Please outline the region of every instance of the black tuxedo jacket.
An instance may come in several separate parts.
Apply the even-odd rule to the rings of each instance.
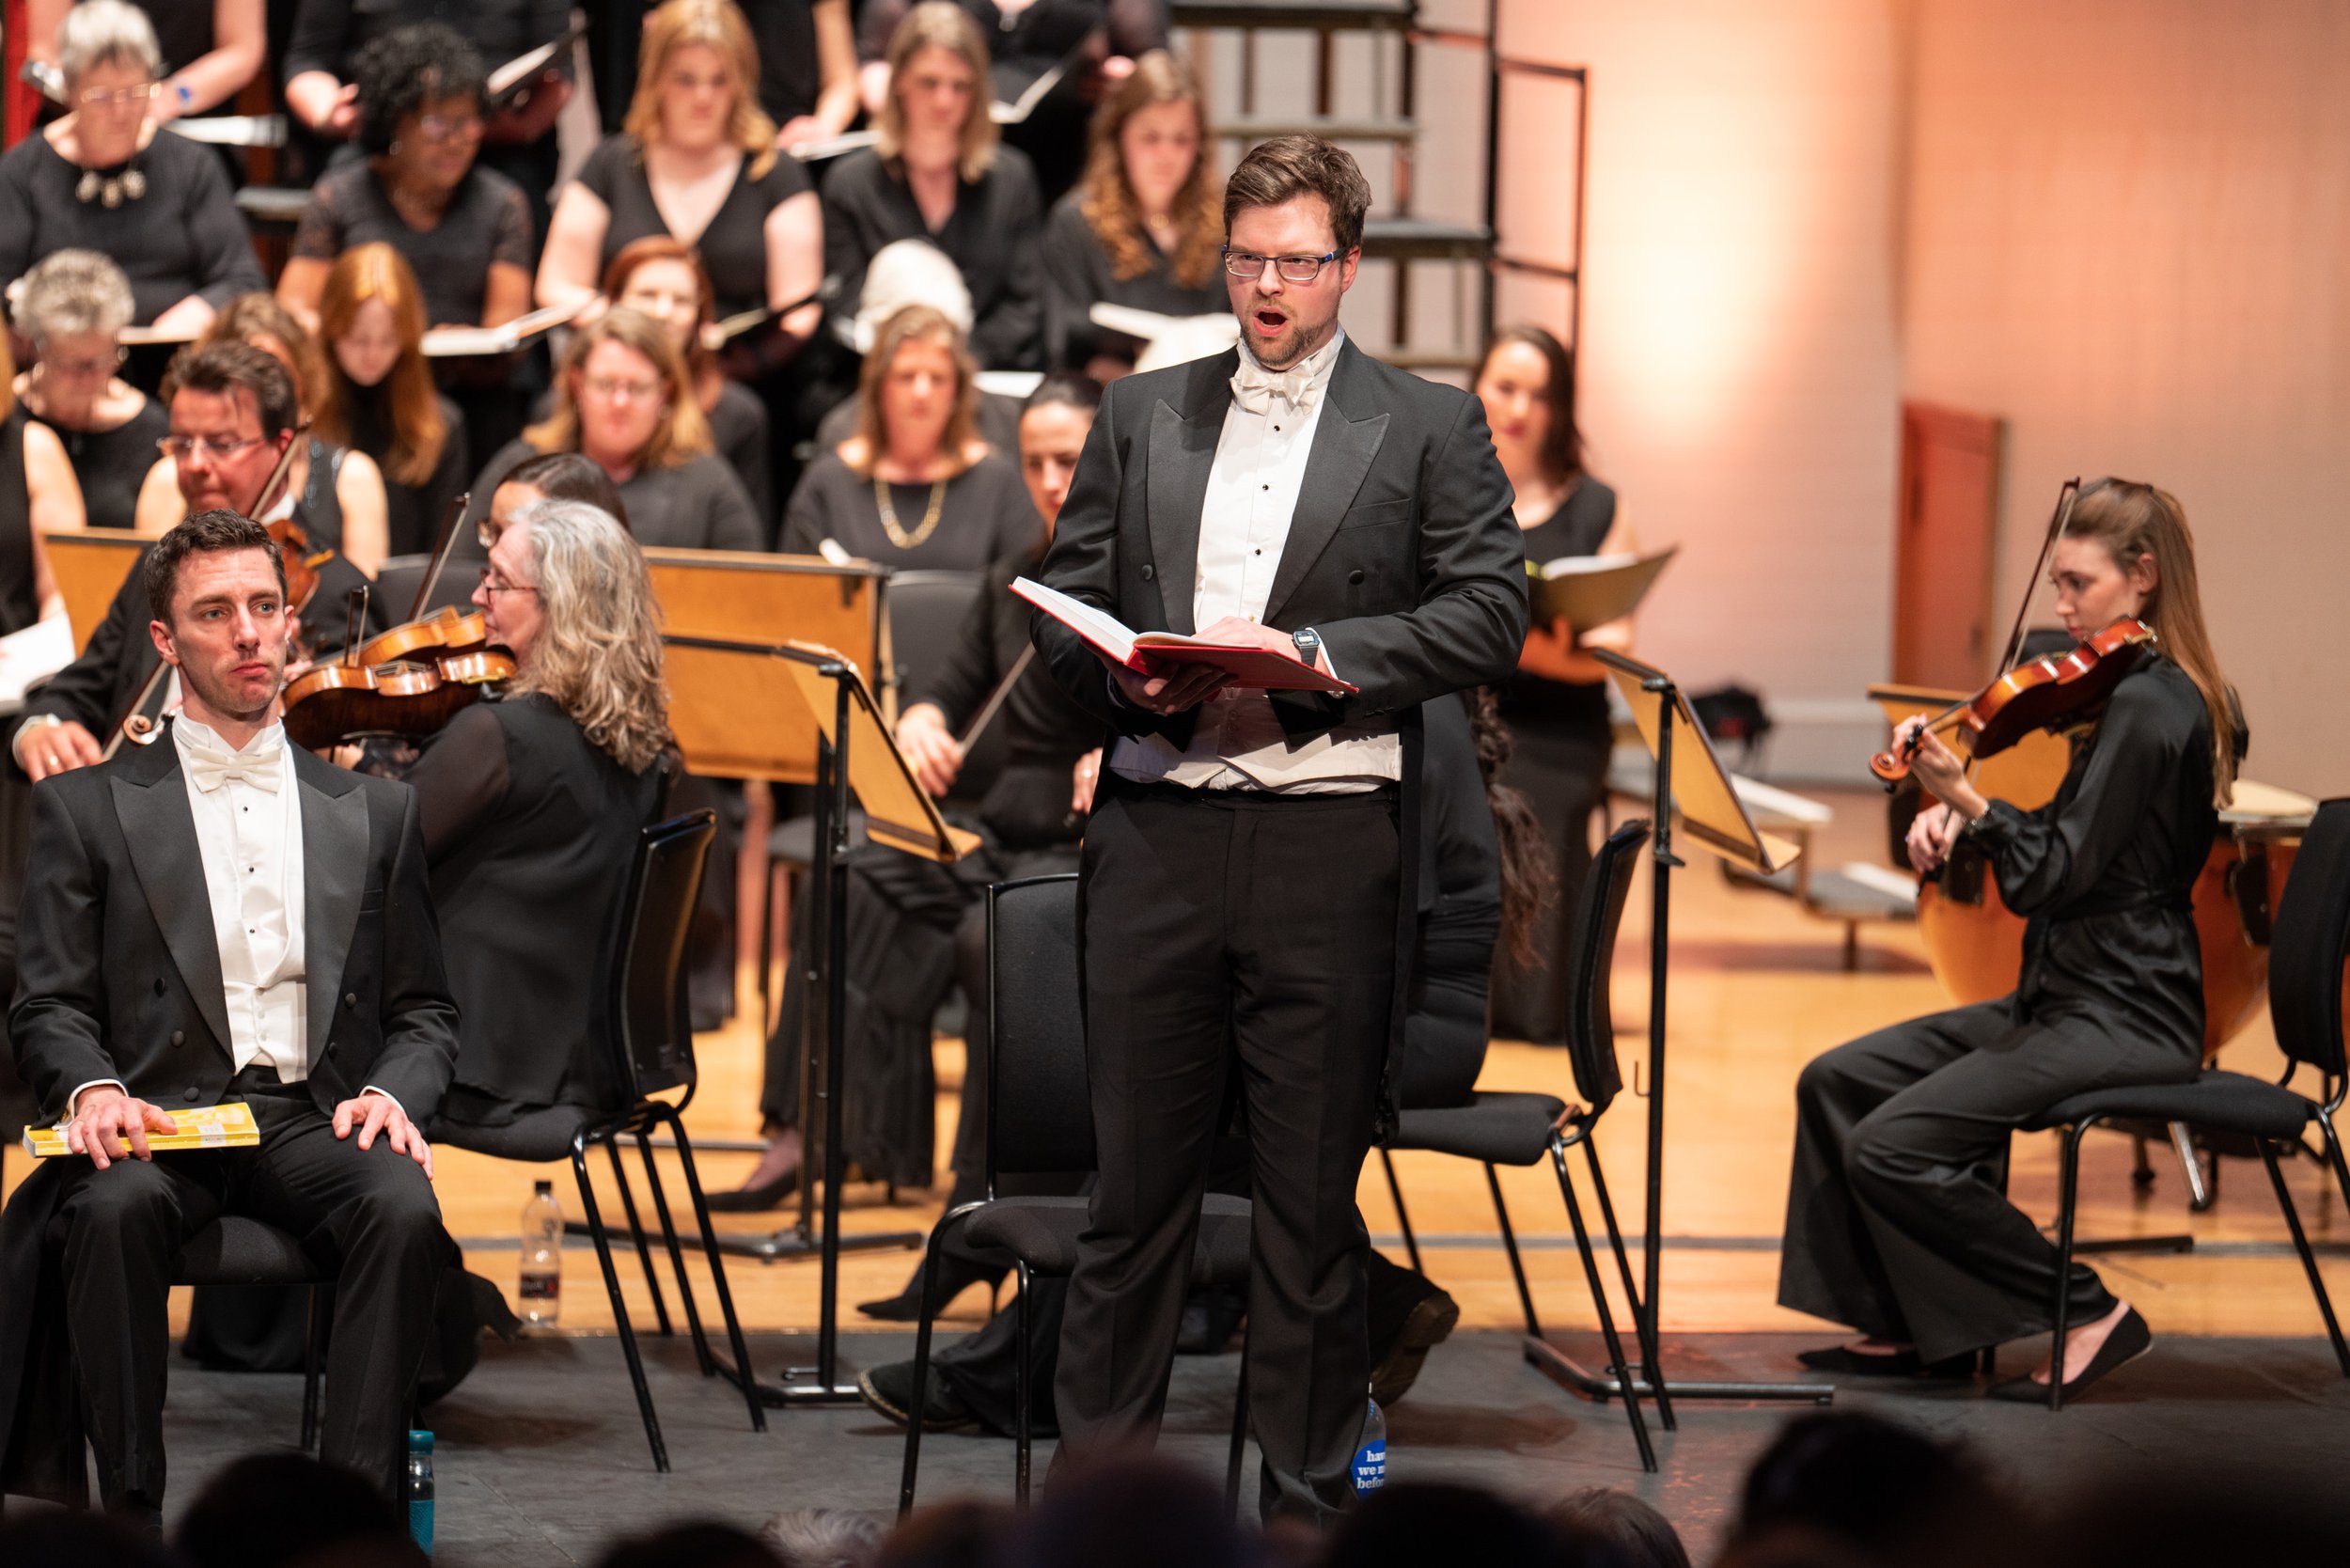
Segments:
[[[1410,734],[1409,710],[1445,693],[1500,680],[1515,667],[1528,621],[1522,536],[1480,406],[1473,396],[1391,368],[1359,352],[1349,338],[1339,352],[1263,621],[1277,630],[1316,629],[1340,677],[1359,687],[1358,695],[1270,694],[1285,731],[1298,743],[1337,726],[1393,714]],[[1135,629],[1192,633],[1198,536],[1207,484],[1229,405],[1238,351],[1112,383],[1089,435],[1042,572],[1047,585],[1108,611]],[[1073,631],[1040,612],[1035,640],[1064,689],[1112,730],[1132,735],[1161,731],[1179,746],[1188,741],[1193,713],[1164,718],[1112,701],[1100,661]]]
[[[162,1108],[218,1103],[234,1073],[219,956],[205,875],[177,749],[166,734],[149,746],[125,745],[110,762],[56,776],[35,787],[31,848],[20,919],[19,984],[8,1027],[19,1070],[53,1120],[81,1084],[110,1077]],[[431,1121],[450,1077],[458,1033],[427,876],[415,794],[404,785],[336,768],[297,748],[293,758],[301,805],[310,1099],[323,1112],[371,1085],[391,1093],[418,1125]]]

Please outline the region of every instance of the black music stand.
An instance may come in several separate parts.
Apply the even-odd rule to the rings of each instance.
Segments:
[[[1673,854],[1675,828],[1683,828],[1699,845],[1759,875],[1771,875],[1794,860],[1797,847],[1758,830],[1684,696],[1666,672],[1606,650],[1591,651],[1610,670],[1655,761],[1653,804],[1649,1074],[1642,1304],[1653,1328],[1652,1342],[1661,1343],[1661,1270],[1670,871],[1686,864]],[[1833,1384],[1712,1382],[1674,1376],[1667,1384],[1673,1399],[1833,1403]],[[1601,1401],[1622,1392],[1616,1378],[1586,1370],[1546,1342],[1528,1339],[1525,1352],[1528,1361],[1569,1389]],[[1650,1396],[1657,1369],[1644,1364],[1636,1392]]]
[[[807,993],[811,1027],[803,1031],[803,1170],[814,1171],[821,1158],[824,1215],[820,1232],[813,1224],[813,1181],[803,1179],[797,1221],[763,1239],[720,1238],[721,1250],[770,1262],[816,1256],[821,1263],[818,1348],[814,1367],[786,1369],[786,1387],[760,1386],[765,1403],[778,1405],[854,1403],[860,1398],[855,1383],[838,1377],[838,1256],[842,1250],[913,1249],[922,1246],[926,1232],[901,1231],[843,1236],[840,1231],[842,1081],[845,1049],[846,879],[851,801],[863,804],[868,839],[923,857],[950,863],[977,846],[978,838],[946,823],[897,749],[854,662],[827,648],[796,642],[775,645],[670,635],[667,645],[758,661],[763,672],[780,666],[818,734],[818,774],[814,817],[814,909]],[[821,1070],[815,1042],[822,1025]]]

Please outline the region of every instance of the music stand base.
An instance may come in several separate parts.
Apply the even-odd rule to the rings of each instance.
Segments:
[[[814,1382],[799,1382],[776,1389],[762,1388],[762,1396],[782,1406],[856,1404],[862,1397],[854,1382],[827,1385]],[[787,1376],[811,1378],[815,1375],[812,1368],[787,1369]]]
[[[1778,1384],[1708,1381],[1673,1377],[1667,1386],[1672,1399],[1807,1403],[1821,1405],[1833,1404],[1836,1389],[1833,1384],[1796,1383]],[[1590,1372],[1544,1340],[1527,1336],[1522,1339],[1524,1360],[1568,1391],[1602,1403],[1621,1395],[1621,1386],[1614,1376]],[[1632,1385],[1637,1396],[1653,1399],[1653,1387],[1642,1379]]]
[[[822,1240],[790,1226],[763,1237],[721,1235],[718,1240],[719,1250],[729,1255],[750,1257],[772,1262],[821,1258]],[[842,1235],[837,1242],[837,1251],[918,1250],[928,1238],[926,1232],[902,1231]]]
[[[2194,1249],[2194,1238],[2186,1233],[2136,1237],[2098,1238],[2076,1241],[2074,1248],[2075,1254],[2191,1253]]]

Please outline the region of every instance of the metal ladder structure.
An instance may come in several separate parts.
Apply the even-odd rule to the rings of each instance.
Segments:
[[[1497,278],[1508,274],[1543,279],[1563,287],[1567,301],[1563,320],[1543,321],[1572,349],[1579,339],[1585,160],[1589,91],[1588,70],[1507,57],[1496,45],[1504,0],[1486,0],[1483,33],[1424,27],[1418,0],[1171,0],[1172,24],[1193,33],[1192,53],[1214,94],[1217,78],[1203,59],[1214,34],[1238,35],[1236,103],[1213,105],[1216,137],[1232,157],[1258,142],[1277,134],[1317,133],[1342,144],[1384,146],[1392,159],[1391,190],[1366,225],[1363,259],[1392,268],[1388,346],[1381,357],[1418,371],[1467,372],[1496,324]],[[1540,79],[1572,86],[1574,101],[1571,255],[1540,259],[1512,248],[1500,229],[1499,146],[1502,97],[1511,80]],[[1470,50],[1482,56],[1484,65],[1480,218],[1468,221],[1421,216],[1414,211],[1420,135],[1420,50],[1424,48]],[[1474,276],[1456,290],[1451,331],[1446,340],[1429,344],[1415,333],[1412,281],[1417,266],[1440,263]],[[1314,68],[1303,87],[1265,83],[1260,58],[1260,34],[1309,34]],[[1368,114],[1338,112],[1338,39],[1347,34],[1369,36],[1371,55]]]

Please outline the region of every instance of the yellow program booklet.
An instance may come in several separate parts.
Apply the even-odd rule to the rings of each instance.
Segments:
[[[178,1130],[169,1134],[149,1132],[146,1137],[150,1151],[210,1150],[258,1146],[258,1128],[248,1104],[233,1100],[209,1106],[166,1110]],[[26,1128],[22,1144],[36,1159],[70,1154],[62,1128]]]

